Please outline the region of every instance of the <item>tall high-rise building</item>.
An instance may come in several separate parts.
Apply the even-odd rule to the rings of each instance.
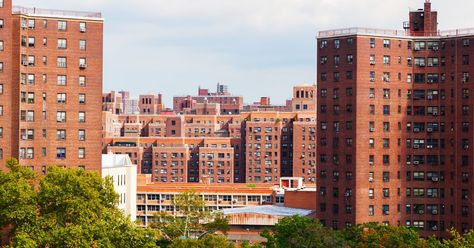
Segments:
[[[431,10],[431,3],[426,1],[423,9],[410,11],[410,21],[404,23],[402,31],[359,28],[340,29],[320,32],[317,41],[318,46],[317,123],[318,184],[319,188],[317,216],[328,226],[339,228],[349,225],[376,221],[396,225],[414,226],[422,230],[423,235],[445,235],[447,229],[453,227],[463,232],[474,227],[473,152],[473,85],[469,77],[474,71],[470,58],[474,57],[474,29],[441,32],[437,30],[437,12]]]
[[[0,168],[4,168],[4,161],[11,157],[19,158],[21,164],[33,168],[36,172],[45,171],[47,165],[55,165],[84,168],[88,170],[100,170],[101,156],[101,117],[102,77],[103,21],[100,13],[96,13],[17,7],[12,7],[12,0],[0,0]]]

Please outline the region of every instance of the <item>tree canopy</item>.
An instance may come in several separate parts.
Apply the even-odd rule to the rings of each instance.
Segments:
[[[36,176],[33,171],[19,165],[16,160],[9,160],[7,164],[8,172],[0,172],[0,228],[8,230],[9,245],[13,247],[148,247],[156,247],[156,232],[150,229],[141,228],[132,223],[116,206],[119,197],[114,191],[111,181],[101,178],[99,174],[78,169],[67,169],[51,166],[45,176]]]

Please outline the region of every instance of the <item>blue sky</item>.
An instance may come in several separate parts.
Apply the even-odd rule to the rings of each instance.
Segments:
[[[303,83],[314,83],[316,76],[316,60],[315,37],[320,30],[357,26],[378,28],[401,29],[403,23],[408,17],[409,8],[422,8],[424,0],[226,0],[83,0],[79,1],[61,0],[13,0],[15,5],[21,5],[33,7],[78,10],[101,11],[105,19],[104,48],[104,91],[113,90],[129,90],[134,96],[143,93],[163,93],[166,103],[169,107],[173,95],[195,94],[198,86],[214,89],[217,82],[229,85],[231,92],[245,97],[245,101],[249,103],[255,101],[261,96],[270,96],[273,103],[283,103],[285,99],[290,98],[293,85]],[[471,13],[474,8],[474,0],[461,0],[451,1],[433,0],[433,8],[440,11],[439,16],[440,29],[448,29],[474,27],[474,20]]]

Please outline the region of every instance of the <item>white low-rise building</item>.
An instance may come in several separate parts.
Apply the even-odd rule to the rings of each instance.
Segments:
[[[124,154],[102,154],[102,177],[110,176],[112,178],[115,191],[119,194],[119,202],[118,207],[124,211],[125,215],[129,216],[132,221],[136,221],[136,203],[137,175],[137,165],[133,164],[132,163],[128,155]]]

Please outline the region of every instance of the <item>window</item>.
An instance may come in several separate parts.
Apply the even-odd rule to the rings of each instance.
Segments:
[[[375,48],[375,38],[370,38],[370,48]]]
[[[66,93],[58,93],[57,96],[57,103],[66,103]]]
[[[369,59],[370,63],[370,65],[375,65],[375,55],[370,55]]]
[[[82,93],[80,94],[79,95],[79,102],[80,104],[84,104],[86,101],[86,95]]]
[[[85,86],[86,84],[86,77],[84,76],[79,76],[79,86]]]
[[[390,40],[386,39],[384,39],[383,44],[384,44],[384,48],[390,48]]]
[[[26,121],[31,122],[35,121],[34,120],[34,111],[28,110],[30,111],[27,111]]]
[[[35,64],[35,57],[33,55],[29,55],[28,58],[28,66],[34,66]]]
[[[321,40],[320,48],[326,48],[328,45],[328,41],[327,40],[323,40],[322,42]]]
[[[62,129],[58,129],[57,132],[57,136],[56,136],[58,140],[65,140],[66,138],[66,130]]]
[[[374,189],[373,188],[369,188],[369,198],[374,198]]]
[[[33,37],[29,37],[28,40],[28,47],[30,47],[34,48],[35,46],[35,38]]]
[[[79,61],[79,66],[82,70],[83,69],[87,67],[86,62],[86,58],[80,58]]]
[[[334,41],[334,48],[337,48],[335,49],[340,48],[340,41],[341,40],[337,39],[335,40]]]
[[[86,40],[80,40],[79,43],[79,49],[82,50],[86,50]]]
[[[375,80],[375,71],[370,71],[369,75],[370,81],[370,82],[374,82]]]
[[[369,216],[373,216],[374,214],[374,205],[369,205],[369,211],[368,209],[369,214],[368,212]]]
[[[26,158],[29,159],[33,159],[34,157],[34,149],[32,148],[27,148],[27,153]]]
[[[67,81],[67,76],[65,75],[58,75],[57,78],[57,85],[61,85],[62,86],[66,85]]]
[[[66,148],[57,148],[57,158],[63,159],[66,158]]]
[[[66,49],[67,47],[67,40],[65,39],[58,39],[58,49]]]
[[[390,65],[390,56],[385,55],[384,57],[383,55],[383,64],[388,65]]]
[[[4,6],[4,0],[0,0],[0,8],[3,8]]]
[[[4,26],[4,20],[2,19],[0,19],[0,28],[3,28]]]
[[[78,138],[80,141],[84,141],[86,137],[85,132],[85,130],[84,129],[80,129],[78,132]]]
[[[57,114],[57,122],[62,123],[66,122],[66,112],[64,111],[58,111]]]
[[[0,51],[3,51],[4,49],[4,44],[3,40],[0,40]]]
[[[79,25],[79,29],[81,33],[87,32],[86,31],[86,23],[84,22],[80,22]]]
[[[58,30],[61,31],[66,31],[67,29],[67,22],[65,21],[58,21]]]
[[[463,42],[463,46],[465,47],[469,47],[469,39],[464,39]]]
[[[58,57],[57,60],[57,67],[60,68],[66,68],[67,66],[67,58],[65,57]]]
[[[86,114],[85,112],[79,112],[78,115],[78,119],[80,123],[84,123],[85,122]]]
[[[3,110],[3,105],[0,105],[0,116],[3,116],[4,111]],[[2,132],[3,134],[3,129]]]
[[[0,94],[3,94],[3,84],[0,84]]]
[[[78,151],[78,158],[80,159],[84,159],[85,157],[85,148],[79,148]]]
[[[390,115],[390,105],[383,105],[383,114],[386,115]]]

